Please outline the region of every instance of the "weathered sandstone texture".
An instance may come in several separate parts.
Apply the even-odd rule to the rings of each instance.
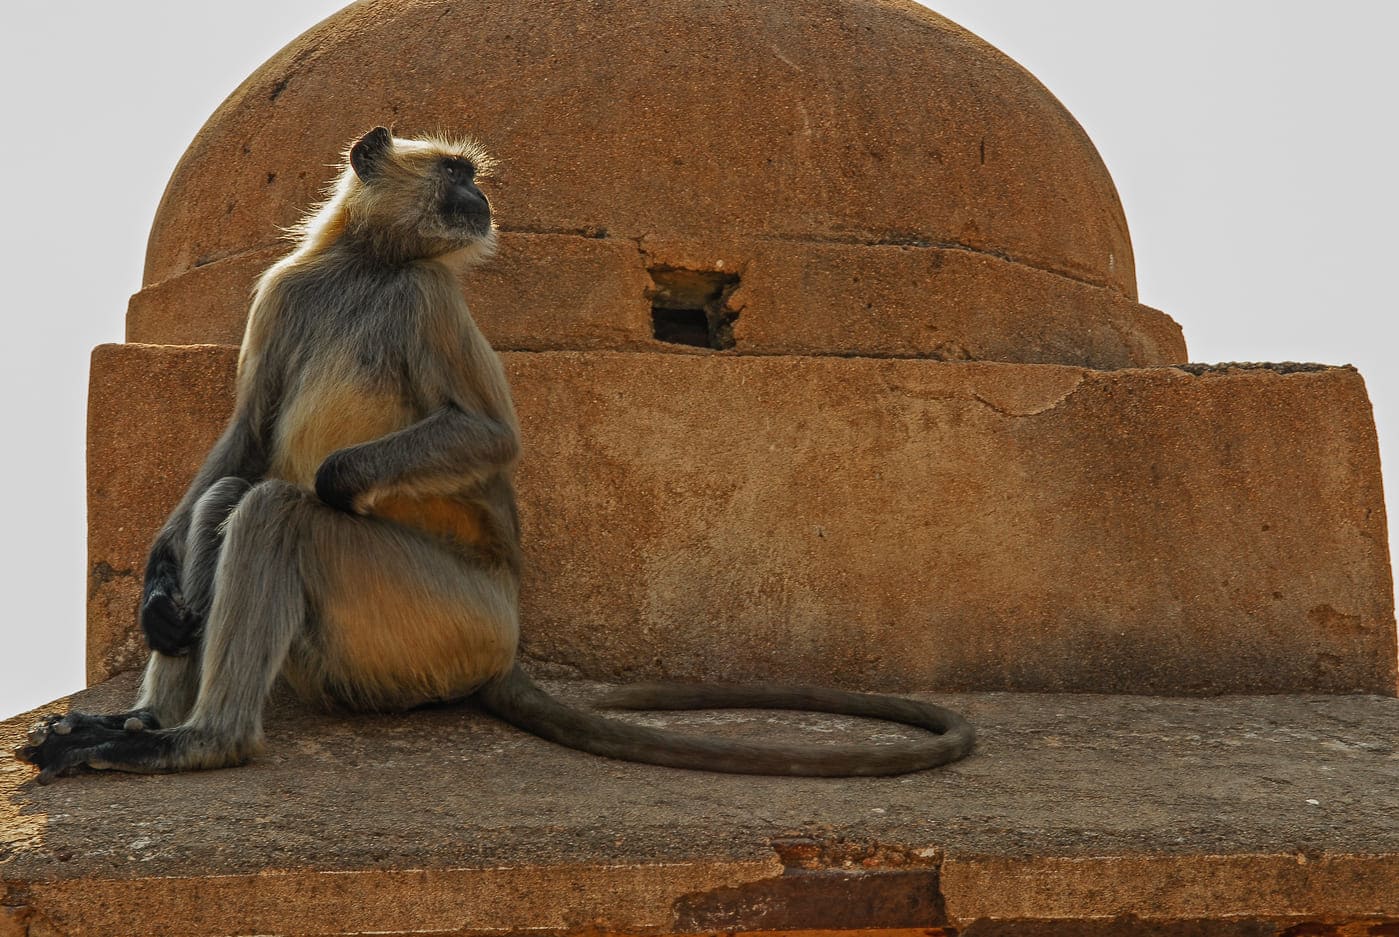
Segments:
[[[473,312],[494,347],[501,350],[641,350],[700,354],[710,350],[656,339],[651,308],[658,287],[649,270],[730,270],[738,276],[737,287],[725,299],[724,310],[733,317],[734,352],[742,354],[849,355],[1068,364],[1107,369],[1185,361],[1185,345],[1179,326],[1165,314],[1081,282],[976,252],[917,246],[737,242],[703,252],[659,241],[506,233],[496,258],[468,274],[466,286]],[[240,343],[249,295],[257,276],[288,248],[257,249],[144,290],[132,297],[127,320],[127,341],[154,344]],[[242,303],[233,315],[219,303],[226,286]]]
[[[352,6],[306,33],[259,69],[211,117],[173,174],[151,232],[143,289],[130,302],[128,340],[158,344],[238,341],[253,279],[282,249],[277,238],[319,195],[343,146],[357,133],[384,122],[404,136],[447,128],[480,136],[503,162],[487,189],[507,237],[504,263],[482,271],[472,286],[478,312],[500,348],[686,349],[654,341],[648,294],[673,266],[738,281],[726,305],[738,351],[769,354],[848,353],[1119,367],[1169,364],[1186,360],[1179,328],[1164,314],[1137,304],[1133,254],[1113,181],[1081,128],[1044,86],[997,50],[910,0],[627,0],[603,4],[485,0],[466,9],[445,0],[372,0]]]
[[[1352,369],[1242,367],[1100,371],[1056,366],[859,359],[554,352],[505,354],[527,444],[519,478],[529,564],[523,610],[527,654],[593,678],[775,679],[900,689],[1073,691],[1185,694],[1317,691],[1395,693],[1395,632],[1377,448],[1363,381]],[[140,663],[141,647],[132,623],[145,546],[211,443],[230,404],[234,348],[99,347],[93,361],[89,460],[92,592],[88,675],[95,681]]]
[[[981,728],[977,752],[965,762],[903,778],[838,780],[719,776],[618,763],[558,748],[462,707],[440,707],[404,716],[331,717],[277,704],[269,715],[267,752],[245,768],[171,776],[84,776],[39,788],[27,766],[0,759],[0,935],[450,934],[641,935],[835,931],[917,937],[1391,937],[1399,928],[1399,701],[1389,698],[1292,696],[1191,700],[1125,696],[984,694],[937,697],[967,713]],[[795,714],[648,714],[646,722],[708,733],[794,738],[818,744],[870,732],[870,724]],[[124,677],[49,708],[113,709],[134,693],[134,679]],[[0,724],[0,749],[16,745],[32,714]],[[565,699],[587,700],[595,686],[554,683]]]

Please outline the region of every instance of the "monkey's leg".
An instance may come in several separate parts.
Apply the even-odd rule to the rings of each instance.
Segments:
[[[212,582],[213,590],[200,656],[197,698],[185,722],[173,727],[132,732],[97,724],[75,726],[66,734],[54,734],[19,754],[43,769],[39,779],[45,782],[71,768],[83,765],[140,772],[171,771],[235,764],[247,759],[262,743],[262,707],[292,643],[306,623],[307,604],[300,563],[316,515],[334,516],[334,512],[291,484],[271,480],[249,490],[228,519]]]
[[[188,610],[198,621],[207,622],[214,601],[216,572],[225,537],[225,526],[232,513],[253,486],[247,480],[231,476],[215,481],[194,506],[181,569],[181,587]],[[203,635],[201,629],[193,653],[174,657],[153,651],[147,666],[133,715],[144,718],[149,727],[172,726],[184,720],[194,705],[199,685]]]
[[[336,514],[327,530],[335,531],[302,559],[304,575],[316,605],[313,659],[297,654],[287,671],[291,683],[304,696],[326,698],[358,710],[399,711],[430,702],[461,699],[510,669],[518,642],[518,583],[511,564],[489,545],[474,549],[450,549],[422,532],[379,518]]]
[[[44,782],[77,765],[133,771],[172,771],[237,764],[260,749],[262,710],[270,687],[283,667],[310,680],[314,691],[363,708],[392,709],[463,697],[510,669],[517,641],[516,580],[509,564],[477,560],[452,551],[419,532],[381,519],[357,517],[324,506],[312,495],[284,482],[263,482],[248,493],[228,521],[204,640],[198,697],[186,721],[176,727],[131,733],[100,726],[75,728],[68,736],[50,736],[26,758],[41,767]]]
[[[76,711],[50,717],[30,729],[29,738],[30,746],[40,745],[50,732],[67,735],[80,726],[99,726],[133,732],[177,724],[183,720],[193,706],[199,682],[199,648],[197,640],[194,653],[174,656],[152,651],[146,667],[138,700],[132,710],[113,714],[93,714]],[[225,521],[252,485],[238,477],[226,477],[211,485],[194,507],[181,566],[181,590],[188,612],[201,622],[206,621],[213,600],[215,571],[223,541]]]
[[[246,418],[245,407],[240,404],[240,410],[209,454],[186,493],[156,537],[149,553],[142,588],[139,610],[140,625],[149,647],[172,656],[184,656],[195,650],[204,620],[196,615],[185,595],[183,567],[192,530],[195,510],[201,500],[216,488],[223,488],[230,477],[252,480],[263,475],[266,459]]]

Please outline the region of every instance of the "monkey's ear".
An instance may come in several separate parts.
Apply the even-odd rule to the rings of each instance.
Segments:
[[[357,176],[364,181],[368,181],[375,173],[381,160],[392,150],[392,134],[387,128],[380,126],[370,131],[354,144],[350,152],[350,163]]]

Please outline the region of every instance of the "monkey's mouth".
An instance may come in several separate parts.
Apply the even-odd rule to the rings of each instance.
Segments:
[[[455,211],[447,214],[446,219],[451,227],[464,233],[475,236],[485,236],[491,229],[491,215],[489,211]]]

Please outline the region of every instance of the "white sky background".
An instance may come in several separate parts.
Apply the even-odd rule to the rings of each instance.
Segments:
[[[1182,0],[1150,3],[1104,0],[931,0],[929,5],[996,45],[1029,69],[1067,105],[1095,140],[1120,190],[1134,240],[1142,301],[1167,312],[1183,325],[1193,360],[1299,360],[1356,364],[1368,380],[1387,466],[1399,465],[1399,377],[1391,365],[1399,192],[1396,172],[1399,5],[1388,0]],[[187,144],[225,96],[278,48],[341,5],[340,0],[247,0],[218,4],[185,0],[4,0],[0,10],[0,95],[6,140],[0,147],[0,183],[7,222],[0,230],[0,267],[7,352],[0,374],[0,404],[6,441],[0,457],[0,488],[7,502],[0,540],[0,719],[80,688],[83,682],[85,572],[83,450],[88,354],[97,343],[122,340],[126,299],[139,288],[147,231],[166,180]]]

